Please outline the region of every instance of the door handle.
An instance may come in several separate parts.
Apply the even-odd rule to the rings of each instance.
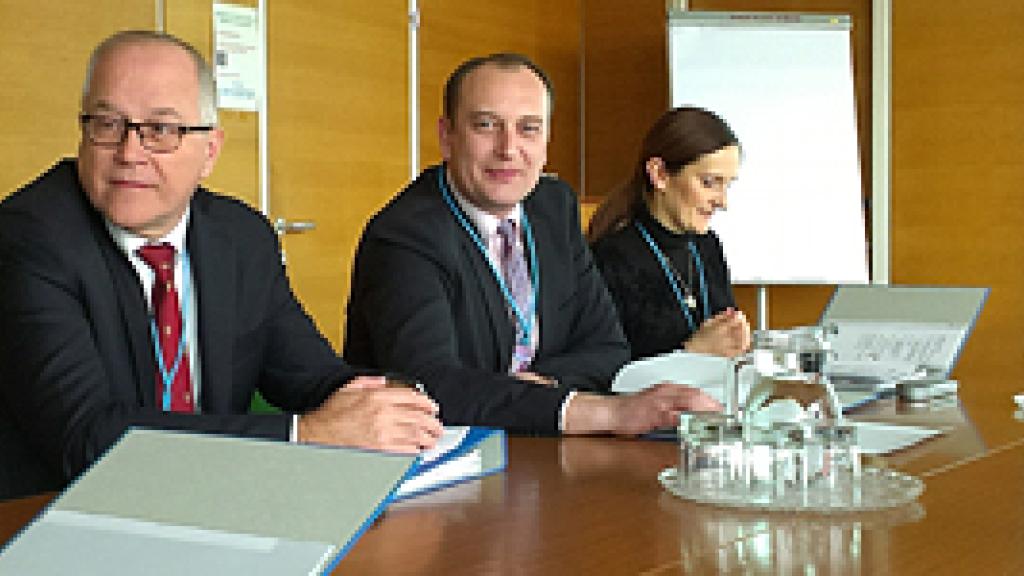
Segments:
[[[316,227],[315,221],[289,221],[284,218],[278,218],[273,221],[273,229],[279,234],[296,234],[314,230]]]

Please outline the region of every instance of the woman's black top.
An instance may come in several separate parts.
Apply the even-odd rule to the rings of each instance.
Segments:
[[[663,269],[654,253],[634,223],[630,223],[599,239],[591,248],[615,303],[627,338],[631,344],[633,360],[679,349],[693,334]],[[709,231],[705,234],[687,233],[678,234],[668,230],[652,217],[646,209],[641,209],[636,216],[671,264],[672,271],[680,280],[680,288],[687,284],[698,304],[690,310],[691,317],[698,328],[706,319],[704,313],[705,307],[700,288],[699,274],[688,245],[693,242],[702,261],[711,317],[735,304],[728,269],[720,241],[714,232]]]

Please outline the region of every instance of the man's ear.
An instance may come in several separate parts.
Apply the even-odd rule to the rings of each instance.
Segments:
[[[445,161],[449,161],[451,154],[451,144],[450,139],[453,128],[452,124],[447,117],[441,116],[438,121],[438,132],[439,144],[442,157]]]
[[[219,128],[215,128],[209,132],[208,138],[206,143],[204,164],[201,173],[201,178],[206,178],[211,174],[222,149],[225,137],[223,130]]]

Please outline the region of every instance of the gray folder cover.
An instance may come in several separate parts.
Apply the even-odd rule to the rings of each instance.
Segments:
[[[930,327],[947,327],[960,333],[952,346],[941,347],[941,352],[932,355],[931,362],[924,363],[930,370],[947,377],[955,365],[961,351],[974,326],[989,292],[989,288],[969,287],[874,285],[838,286],[822,316],[820,324],[834,324],[853,323],[868,328],[876,326],[881,336],[895,324],[918,325],[923,331]],[[907,350],[920,342],[905,341]],[[902,336],[912,341],[912,333],[904,332]]]
[[[205,435],[139,430],[131,430],[0,555],[0,574],[281,574],[317,574],[331,567],[379,513],[414,462],[415,457],[374,452]]]
[[[953,324],[970,328],[974,323],[989,292],[988,288],[972,287],[874,285],[845,285],[837,287],[830,302],[823,313],[821,322],[853,320],[872,321],[894,321]]]

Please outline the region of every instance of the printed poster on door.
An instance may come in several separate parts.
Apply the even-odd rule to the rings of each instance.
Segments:
[[[255,112],[257,108],[260,88],[261,68],[257,12],[255,8],[227,4],[213,3],[214,56],[215,74],[217,85],[217,99],[219,108]]]

